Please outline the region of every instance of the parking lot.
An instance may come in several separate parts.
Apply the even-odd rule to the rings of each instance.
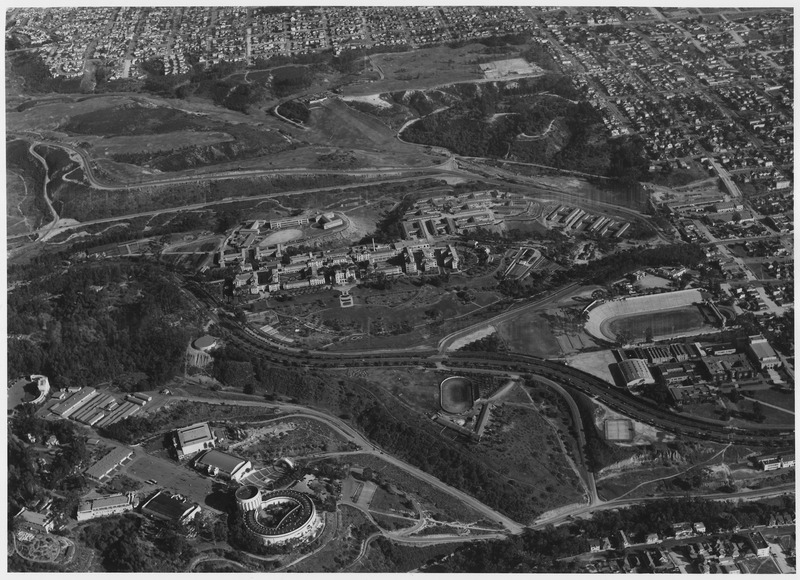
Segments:
[[[140,449],[136,449],[134,458],[124,471],[128,476],[141,480],[143,483],[150,479],[155,480],[156,484],[144,484],[141,492],[143,497],[158,489],[164,489],[182,494],[192,502],[196,502],[206,508],[205,500],[212,490],[212,480],[200,474],[189,467],[180,465],[172,461],[148,455]]]

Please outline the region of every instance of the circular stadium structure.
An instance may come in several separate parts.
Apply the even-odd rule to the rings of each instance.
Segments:
[[[468,378],[460,376],[455,376],[444,379],[440,385],[440,406],[445,412],[453,414],[461,414],[471,409],[474,403],[476,396],[473,382]]]
[[[585,309],[586,318],[585,329],[590,336],[606,341],[617,342],[615,327],[625,328],[647,327],[652,327],[651,332],[655,338],[664,338],[691,335],[708,328],[696,306],[706,302],[705,294],[697,289],[630,297],[608,301],[595,301]]]
[[[246,485],[237,489],[235,494],[237,503],[247,530],[265,545],[278,545],[293,541],[303,541],[312,537],[321,527],[322,521],[318,516],[313,502],[309,496],[303,493],[291,490],[280,490],[263,494],[256,486]]]

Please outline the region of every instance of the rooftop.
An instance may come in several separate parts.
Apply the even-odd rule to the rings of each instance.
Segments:
[[[156,515],[163,518],[176,521],[180,521],[188,511],[195,507],[191,503],[172,497],[169,493],[164,490],[160,490],[143,505],[141,509],[151,511]]]
[[[214,449],[209,451],[196,460],[198,464],[209,465],[218,468],[221,472],[232,473],[238,469],[246,460],[219,450]]]
[[[86,474],[93,478],[98,479],[105,475],[124,460],[134,453],[131,449],[124,447],[117,447],[111,451],[85,471]]]
[[[213,436],[207,423],[198,423],[193,425],[177,430],[178,437],[181,447],[185,447],[192,444],[203,441],[208,441],[213,440]]]

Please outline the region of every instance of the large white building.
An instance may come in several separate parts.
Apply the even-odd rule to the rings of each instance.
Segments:
[[[215,476],[219,475],[226,479],[238,482],[252,469],[252,465],[250,461],[241,458],[219,450],[213,449],[206,452],[195,460],[195,468],[210,475]]]
[[[81,503],[77,511],[77,521],[83,521],[122,513],[133,510],[135,504],[135,495],[131,494],[125,495],[120,494],[106,497],[90,499]]]
[[[215,447],[215,439],[207,423],[198,423],[177,430],[174,437],[175,446],[179,459],[193,454],[199,451]]]
[[[645,360],[641,359],[627,359],[619,362],[619,368],[622,373],[624,379],[627,387],[638,386],[648,384],[654,384],[655,381],[649,369]]]
[[[749,336],[749,343],[747,349],[750,356],[759,369],[764,370],[774,368],[780,366],[781,362],[775,351],[766,339],[760,335]]]

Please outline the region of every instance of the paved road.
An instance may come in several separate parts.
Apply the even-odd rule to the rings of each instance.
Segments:
[[[678,496],[659,495],[645,498],[633,498],[607,501],[595,506],[583,506],[566,511],[546,520],[538,520],[531,528],[540,529],[550,525],[559,525],[580,517],[591,517],[595,512],[623,508],[641,504],[646,502],[667,499],[676,499]],[[698,494],[691,497],[717,501],[727,501],[732,500],[753,501],[795,493],[795,483],[789,483],[766,490],[751,490],[727,494],[723,493]]]

